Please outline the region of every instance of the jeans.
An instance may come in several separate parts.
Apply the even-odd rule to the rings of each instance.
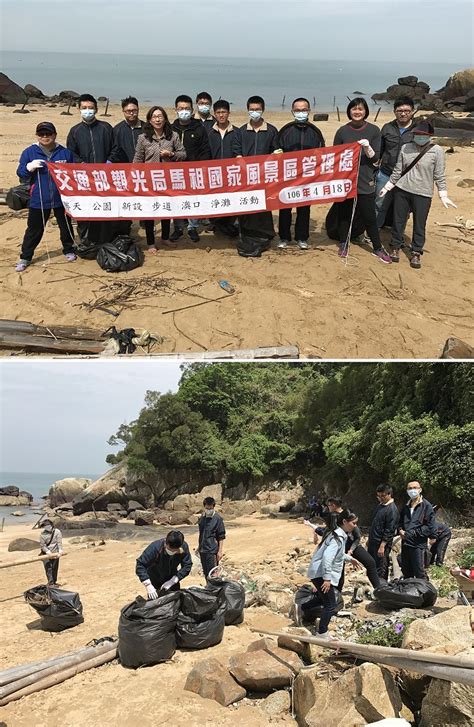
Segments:
[[[394,206],[391,244],[393,248],[399,249],[403,246],[405,229],[410,212],[413,214],[413,229],[411,247],[412,252],[422,255],[425,241],[426,231],[426,224],[431,205],[432,199],[397,188],[394,191]]]
[[[183,230],[186,223],[188,230],[194,229],[198,229],[200,220],[197,218],[190,218],[186,219],[174,219],[174,230]],[[209,222],[209,219],[204,222]]]
[[[43,563],[47,577],[48,585],[56,585],[57,581],[58,572],[59,566],[59,558],[48,560],[43,561]]]
[[[314,601],[317,601],[317,605],[323,604],[323,608],[319,622],[318,629],[318,634],[325,634],[328,630],[328,626],[332,616],[336,613],[337,601],[335,587],[331,584],[329,591],[327,593],[323,593],[321,589],[323,582],[323,578],[316,578],[311,580],[317,590]],[[310,610],[315,606],[311,599],[302,605],[302,611]]]
[[[21,259],[31,262],[35,249],[39,245],[44,233],[43,218],[43,212],[45,222],[47,222],[52,210],[57,221],[60,232],[60,238],[64,254],[74,252],[74,234],[71,222],[66,216],[63,207],[59,207],[52,209],[44,209],[42,214],[41,208],[29,208],[28,215],[27,228],[24,235],[21,251]]]
[[[401,566],[404,579],[405,578],[418,578],[428,580],[425,568],[425,552],[426,548],[422,547],[411,547],[403,544],[401,554]]]
[[[379,193],[381,190],[390,179],[390,175],[385,174],[382,170],[379,170],[376,179],[376,197],[375,201],[376,211],[376,219],[378,228],[380,229],[384,226],[387,213],[393,202],[393,190],[391,190],[384,195],[384,197],[379,197]]]

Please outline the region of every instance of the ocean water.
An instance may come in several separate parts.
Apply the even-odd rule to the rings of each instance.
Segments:
[[[366,61],[252,59],[168,56],[44,53],[21,51],[4,51],[2,55],[2,71],[20,85],[34,84],[48,96],[64,90],[73,90],[79,93],[87,92],[116,101],[128,95],[135,95],[144,106],[155,103],[171,106],[177,94],[185,93],[194,98],[197,92],[204,90],[210,92],[214,99],[225,98],[237,108],[244,108],[247,98],[254,94],[263,95],[269,109],[281,108],[283,97],[288,108],[293,98],[300,95],[316,101],[316,108],[321,111],[332,111],[334,98],[341,109],[345,108],[348,96],[353,96],[356,91],[365,93],[371,105],[370,94],[383,91],[401,76],[411,74],[426,82],[435,90],[443,86],[451,74],[470,64],[391,62],[385,62],[381,59]]]

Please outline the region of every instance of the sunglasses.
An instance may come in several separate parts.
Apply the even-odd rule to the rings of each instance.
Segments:
[[[54,135],[55,132],[53,132],[41,131],[40,133],[39,131],[37,135],[40,137],[49,137],[53,135]]]

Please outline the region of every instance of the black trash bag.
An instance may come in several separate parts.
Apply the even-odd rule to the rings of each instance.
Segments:
[[[145,665],[155,664],[170,659],[176,650],[175,630],[180,607],[181,592],[175,591],[153,600],[146,600],[140,596],[121,610],[118,629],[118,652],[120,660],[123,666],[135,668]]]
[[[6,204],[11,209],[17,211],[27,208],[29,206],[31,183],[23,183],[9,189],[6,194]]]
[[[426,580],[415,578],[397,579],[385,584],[374,590],[374,598],[387,609],[416,608],[424,608],[433,606],[436,602],[438,593],[433,584]]]
[[[275,235],[272,213],[267,211],[252,214],[239,216],[239,221],[240,235],[237,241],[237,249],[240,256],[249,257],[260,257],[263,251],[267,250],[270,246],[270,242]]]
[[[45,631],[59,632],[78,625],[84,621],[82,604],[78,593],[64,590],[58,588],[45,585],[41,585],[28,590],[24,593],[25,601],[34,608],[41,618],[41,626]]]
[[[323,609],[323,604],[318,594],[314,593],[312,584],[305,584],[299,588],[295,595],[294,602],[301,607],[305,603],[316,598],[318,599],[314,601],[314,607],[308,610],[302,610],[303,623],[314,623],[315,620],[320,617]],[[341,594],[338,589],[335,588],[336,596],[336,609],[335,613],[339,612],[344,606],[344,602]]]
[[[331,239],[340,242],[338,228],[338,218],[339,212],[338,203],[334,203],[330,208],[325,219],[325,225],[327,236]],[[358,212],[356,211],[353,221],[351,232],[351,241],[363,234],[365,230],[365,225]]]
[[[244,622],[245,593],[245,589],[239,582],[220,578],[212,578],[207,581],[206,590],[217,595],[222,594],[226,604],[225,615],[225,625],[236,625]]]
[[[143,264],[143,256],[142,252],[129,236],[121,235],[114,239],[112,243],[105,243],[101,245],[96,258],[100,267],[108,272],[117,272],[133,270]]]
[[[206,589],[190,588],[181,590],[181,611],[178,617],[176,629],[176,643],[178,648],[191,649],[201,649],[208,648],[221,642],[224,633],[226,604],[222,594],[211,593]]]
[[[76,252],[79,257],[83,259],[93,260],[97,258],[98,251],[100,250],[101,245],[90,240],[86,238],[83,238],[76,247]]]

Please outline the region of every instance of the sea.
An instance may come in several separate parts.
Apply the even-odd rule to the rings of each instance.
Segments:
[[[135,95],[144,106],[158,103],[165,106],[172,106],[176,95],[184,93],[194,98],[197,92],[207,90],[214,99],[225,98],[237,109],[243,109],[249,96],[255,94],[263,96],[268,109],[288,109],[293,98],[300,96],[308,97],[313,107],[320,111],[331,111],[337,106],[343,111],[347,103],[347,97],[364,94],[371,105],[370,96],[376,92],[383,92],[401,76],[412,75],[429,84],[433,91],[441,88],[453,72],[468,67],[471,63],[426,63],[405,61],[387,62],[380,59],[356,60],[335,60],[269,59],[97,54],[88,54],[17,51],[4,51],[1,55],[2,71],[21,86],[31,83],[48,95],[56,94],[65,89],[105,97],[115,102],[128,95]]]

